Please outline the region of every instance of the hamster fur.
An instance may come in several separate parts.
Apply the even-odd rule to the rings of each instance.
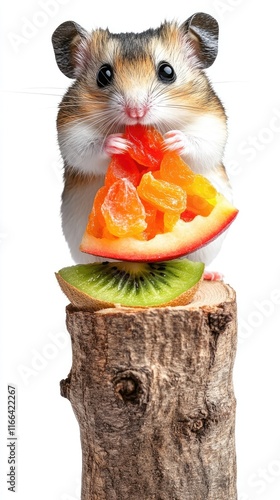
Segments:
[[[61,209],[63,231],[73,259],[77,263],[99,260],[78,250],[96,192],[104,183],[104,178],[112,153],[121,154],[128,147],[123,135],[125,125],[141,124],[154,126],[163,134],[166,149],[177,151],[192,169],[208,178],[219,191],[231,200],[231,189],[222,160],[227,137],[227,121],[223,106],[213,89],[204,71],[215,61],[218,49],[218,22],[207,14],[197,13],[181,24],[174,22],[165,22],[158,28],[139,33],[110,33],[108,29],[98,29],[89,33],[72,21],[65,22],[54,32],[52,40],[57,63],[61,71],[67,76],[75,80],[64,96],[60,104],[57,120],[58,140],[64,164],[64,186]],[[213,242],[187,257],[202,261],[208,265],[219,251],[224,236],[220,236]]]

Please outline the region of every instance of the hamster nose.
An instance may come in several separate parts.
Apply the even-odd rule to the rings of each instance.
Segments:
[[[148,106],[144,106],[144,105],[142,106],[126,106],[125,108],[125,112],[128,116],[129,117],[135,119],[140,119],[144,117],[147,114],[148,110]]]

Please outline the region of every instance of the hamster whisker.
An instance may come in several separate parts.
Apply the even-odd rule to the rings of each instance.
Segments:
[[[199,108],[186,102],[186,95],[183,91],[176,89],[172,89],[171,93],[169,88],[156,85],[150,90],[151,98],[152,102],[158,107],[165,108],[167,105],[169,109],[170,108],[186,110],[187,109],[191,111],[195,111]],[[178,99],[179,102],[174,102],[174,99]]]
[[[245,80],[230,80],[226,81],[226,80],[224,81],[212,81],[213,84],[230,84],[234,83],[232,84],[239,83],[251,83]]]
[[[4,89],[0,89],[0,92],[14,94],[22,95],[24,94],[28,95],[48,96],[60,97],[60,98],[64,95],[62,94],[53,93],[49,92],[35,92],[31,90],[33,89],[20,90]]]
[[[81,117],[74,120],[74,123],[91,127],[98,130],[100,136],[105,136],[105,139],[109,133],[114,130],[114,128],[119,121],[118,116],[114,115],[111,111],[107,110],[108,111],[99,111],[91,113],[86,114]]]

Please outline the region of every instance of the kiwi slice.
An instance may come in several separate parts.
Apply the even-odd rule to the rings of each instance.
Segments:
[[[191,301],[198,287],[204,271],[204,264],[183,259],[156,263],[120,262],[101,262],[86,264],[81,264],[61,269],[56,276],[63,291],[74,306],[85,309],[101,309],[107,307],[125,306],[132,307],[147,307],[173,305],[182,305]]]

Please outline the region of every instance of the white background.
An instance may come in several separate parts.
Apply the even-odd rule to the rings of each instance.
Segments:
[[[2,6],[1,27],[1,217],[0,221],[1,283],[1,378],[0,388],[1,420],[1,476],[0,497],[4,500],[12,497],[6,485],[7,460],[6,401],[7,383],[16,384],[18,391],[18,489],[16,495],[21,500],[79,500],[81,461],[79,429],[69,402],[59,395],[59,381],[67,376],[71,365],[71,347],[64,323],[67,300],[60,291],[54,276],[54,271],[72,263],[61,232],[59,215],[62,184],[62,166],[57,145],[55,123],[58,103],[70,81],[60,73],[55,63],[50,40],[52,32],[64,20],[74,20],[89,30],[96,27],[108,27],[113,31],[139,31],[158,26],[165,18],[183,21],[196,11],[204,11],[214,15],[220,23],[220,49],[218,58],[209,73],[215,88],[225,105],[229,119],[229,137],[225,160],[233,184],[235,203],[241,212],[230,230],[221,252],[212,267],[223,272],[226,279],[238,292],[239,341],[234,373],[235,392],[238,402],[236,432],[239,500],[278,500],[280,496],[280,412],[279,323],[280,315],[279,212],[279,140],[280,136],[279,19],[276,0],[169,1],[165,2],[110,0],[99,2],[84,0],[15,0]]]

